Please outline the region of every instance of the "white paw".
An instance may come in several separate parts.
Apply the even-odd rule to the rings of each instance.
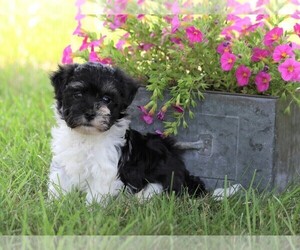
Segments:
[[[235,184],[225,189],[223,188],[219,188],[215,189],[212,195],[214,199],[214,200],[218,201],[223,200],[225,196],[228,197],[232,196],[233,195],[239,191],[242,187],[242,185],[240,184]]]

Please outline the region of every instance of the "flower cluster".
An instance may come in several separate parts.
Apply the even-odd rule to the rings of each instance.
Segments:
[[[142,119],[148,124],[152,124],[155,119],[164,121],[165,127],[164,135],[172,133],[176,134],[179,126],[187,126],[186,118],[193,117],[193,111],[196,107],[196,100],[203,98],[203,92],[209,90],[248,94],[280,96],[291,96],[294,101],[300,102],[295,92],[300,85],[300,23],[300,10],[294,7],[300,6],[299,0],[257,0],[255,6],[247,1],[228,0],[224,1],[213,0],[185,1],[115,0],[107,0],[103,6],[105,14],[96,13],[88,15],[82,15],[82,5],[92,4],[96,5],[101,3],[94,1],[77,0],[76,4],[78,11],[76,18],[78,24],[73,34],[81,37],[81,44],[74,52],[69,44],[63,52],[63,63],[70,63],[74,60],[83,60],[115,65],[144,81],[148,90],[152,92],[152,96],[148,103],[140,107]],[[91,18],[101,24],[101,29],[84,29],[82,21],[87,18]],[[166,119],[168,113],[174,114],[172,119]],[[166,99],[166,90],[169,94]]]

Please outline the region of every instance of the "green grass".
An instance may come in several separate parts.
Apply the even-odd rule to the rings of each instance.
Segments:
[[[17,234],[36,235],[69,235],[73,234],[86,235],[106,235],[159,234],[170,235],[194,234],[198,235],[229,234],[300,234],[300,187],[295,187],[280,195],[274,195],[270,193],[259,194],[252,189],[243,192],[238,196],[219,202],[214,201],[209,196],[202,199],[192,199],[188,197],[176,198],[172,196],[157,196],[147,203],[141,204],[133,197],[122,196],[117,199],[112,199],[105,208],[96,204],[86,207],[83,195],[74,192],[59,200],[53,202],[47,201],[47,178],[51,157],[50,146],[50,130],[54,122],[51,106],[52,102],[52,90],[46,72],[29,68],[19,67],[17,80],[14,67],[3,70],[0,79],[1,83],[0,90],[0,125],[1,129],[0,134],[0,233],[7,235]]]
[[[263,234],[300,234],[300,187],[292,187],[286,192],[280,195],[270,193],[260,194],[250,189],[233,198],[217,202],[208,197],[201,199],[192,199],[188,197],[176,198],[172,196],[158,196],[146,203],[141,204],[133,197],[122,196],[117,199],[112,199],[105,208],[98,205],[86,206],[82,195],[73,193],[53,202],[47,201],[47,178],[51,159],[50,144],[50,131],[54,123],[52,108],[52,90],[48,78],[49,70],[53,70],[60,59],[62,50],[70,41],[70,35],[76,24],[72,20],[74,13],[73,1],[45,1],[14,0],[5,2],[0,11],[2,16],[10,17],[9,22],[13,25],[18,23],[18,27],[7,26],[3,21],[0,25],[1,34],[0,41],[0,194],[0,235],[70,235],[74,234],[85,235],[110,235],[157,234],[172,235]],[[33,14],[28,14],[27,7],[35,4],[41,4],[40,10]],[[33,28],[27,25],[29,20],[35,16],[39,17],[40,22]]]

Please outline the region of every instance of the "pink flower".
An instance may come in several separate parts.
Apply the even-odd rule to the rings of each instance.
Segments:
[[[274,50],[273,55],[273,59],[275,62],[279,62],[280,61],[288,58],[293,56],[294,55],[292,47],[286,44],[282,45],[278,45]]]
[[[145,16],[145,14],[138,14],[137,17],[138,20],[142,20]]]
[[[75,20],[80,21],[82,20],[80,19],[82,19],[86,16],[81,13],[81,9],[79,7],[77,14],[75,18]]]
[[[283,29],[278,27],[276,27],[274,28],[268,32],[266,34],[264,37],[264,45],[269,46],[273,45],[273,43],[278,41],[281,37],[283,34]]]
[[[176,37],[172,37],[171,36],[170,41],[178,45],[178,46],[182,51],[184,48],[184,46],[181,39]]]
[[[82,29],[81,26],[81,22],[79,21],[76,28],[73,32],[73,35],[84,36],[85,36],[85,34]]]
[[[123,46],[125,45],[126,41],[121,39],[117,42],[116,47],[117,49],[121,51],[123,50]]]
[[[75,6],[80,7],[84,4],[86,0],[78,0],[75,2]]]
[[[162,120],[164,119],[166,111],[167,111],[167,107],[165,106],[163,106],[157,115],[157,119]]]
[[[256,21],[260,21],[260,20],[269,18],[269,15],[265,14],[258,14],[256,17]]]
[[[163,137],[165,137],[164,134],[165,133],[160,130],[155,130],[155,133],[160,136]]]
[[[268,50],[257,48],[253,48],[252,54],[251,61],[256,62],[258,62],[265,58],[267,58],[269,55],[270,54]]]
[[[238,31],[240,33],[244,33],[252,23],[251,24],[251,20],[250,17],[244,17],[246,18],[241,18],[236,21],[232,26],[232,29]]]
[[[198,43],[202,41],[203,39],[203,35],[200,30],[197,29],[193,26],[191,26],[186,28],[186,34],[188,38],[188,40],[192,43]]]
[[[265,92],[267,89],[268,91],[269,85],[271,78],[270,74],[269,74],[265,72],[262,71],[258,73],[255,78],[255,82],[258,92]]]
[[[157,115],[157,119],[162,120],[163,120],[165,116],[165,111],[164,113],[161,109],[161,111],[159,111]]]
[[[72,52],[73,54],[71,47],[71,45],[67,46],[63,51],[62,62],[64,64],[69,64],[73,63]]]
[[[153,122],[153,115],[148,112],[144,106],[139,106],[137,107],[141,110],[142,114],[141,119],[145,121],[144,122],[148,124],[152,124]]]
[[[300,11],[298,10],[297,10],[290,16],[295,19],[300,19]]]
[[[112,59],[110,58],[100,58],[96,52],[94,50],[94,46],[91,46],[91,51],[89,55],[89,62],[99,62],[103,64],[112,64]]]
[[[298,79],[299,78],[300,70],[300,63],[294,59],[292,58],[290,58],[286,60],[286,61],[279,65],[278,70],[281,74],[282,79],[286,81],[294,81]]]
[[[92,50],[89,55],[89,62],[100,62],[100,59],[97,53],[93,50]]]
[[[149,43],[141,43],[139,46],[140,49],[146,51],[150,50],[154,45]]]
[[[256,7],[260,7],[269,3],[271,1],[269,0],[258,0],[256,3]]]
[[[184,108],[182,107],[178,104],[174,105],[173,106],[174,110],[179,113],[183,113],[184,112]]]
[[[221,68],[225,71],[230,71],[234,65],[234,64],[236,60],[236,56],[233,54],[226,52],[221,56],[220,62],[221,60]]]
[[[119,15],[115,15],[114,18],[113,22],[110,24],[110,28],[113,30],[114,30],[120,27],[126,22],[128,15],[124,14],[117,14]]]
[[[101,60],[101,57],[99,62],[103,64],[107,64],[112,65],[113,62],[111,58],[102,58]]]
[[[226,52],[232,53],[231,52],[231,43],[229,41],[225,41],[221,43],[220,43],[217,48],[217,52],[221,55]]]
[[[180,26],[180,22],[178,16],[176,16],[178,15],[174,16],[171,22],[171,33],[175,33],[178,29]]]
[[[88,48],[89,44],[87,41],[88,40],[88,36],[84,36],[84,38],[80,47],[79,50],[80,51],[84,50]]]
[[[294,31],[296,34],[297,35],[300,37],[300,24],[296,23],[293,28],[294,28]]]
[[[249,79],[251,75],[251,72],[249,68],[243,65],[240,65],[237,69],[235,73],[235,74],[237,81],[238,85],[240,86],[244,86],[248,85]]]
[[[178,1],[171,1],[173,2],[169,2],[165,3],[165,5],[167,8],[167,9],[171,10],[172,14],[179,14],[180,12],[180,7]]]

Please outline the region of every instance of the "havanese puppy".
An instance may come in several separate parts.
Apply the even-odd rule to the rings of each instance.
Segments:
[[[52,129],[52,149],[53,157],[50,169],[49,196],[55,197],[69,192],[75,188],[87,193],[86,198],[88,203],[95,201],[100,203],[108,195],[114,196],[125,189],[144,199],[163,192],[174,192],[179,195],[186,190],[189,194],[199,196],[207,194],[204,184],[198,177],[190,175],[181,157],[181,152],[176,146],[173,138],[163,138],[155,134],[148,134],[144,135],[130,128],[130,120],[126,110],[133,100],[139,86],[137,82],[119,69],[97,63],[61,65],[58,70],[51,75],[51,81],[54,88],[56,103],[55,109],[57,122],[57,126]]]

